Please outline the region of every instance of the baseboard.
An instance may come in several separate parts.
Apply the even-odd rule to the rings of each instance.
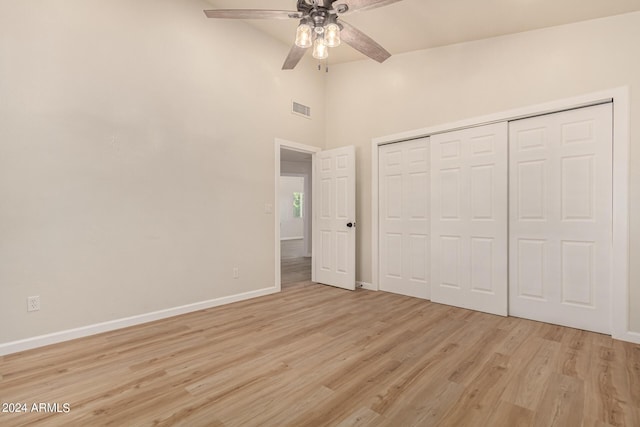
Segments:
[[[621,334],[613,334],[612,338],[619,340],[633,343],[638,344],[640,344],[640,333],[636,332],[627,331]]]
[[[123,328],[137,325],[210,308],[279,292],[275,286],[258,290],[185,305],[138,315],[67,330],[52,333],[16,341],[0,344],[0,356],[6,355],[36,348],[71,340]]]
[[[283,241],[299,240],[303,240],[305,238],[302,236],[298,237],[281,237],[280,240]]]
[[[357,281],[356,283],[356,287],[374,291],[378,291],[377,290],[372,284],[364,282]]]

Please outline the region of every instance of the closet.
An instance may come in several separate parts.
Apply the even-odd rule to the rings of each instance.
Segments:
[[[378,146],[378,199],[379,285],[382,290],[430,299],[435,302],[502,315],[510,315],[610,334],[610,295],[612,228],[612,103],[437,133],[421,139]]]

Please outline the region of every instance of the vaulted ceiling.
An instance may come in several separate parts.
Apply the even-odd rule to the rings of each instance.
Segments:
[[[447,45],[603,17],[636,11],[640,11],[640,0],[404,0],[381,8],[346,15],[342,18],[370,36],[393,54]],[[273,37],[287,44],[293,44],[298,20],[248,20],[247,22],[263,31],[268,36]],[[295,10],[296,0],[207,0],[215,8],[238,8]],[[330,50],[329,63],[339,63],[367,58],[348,46],[344,44]]]

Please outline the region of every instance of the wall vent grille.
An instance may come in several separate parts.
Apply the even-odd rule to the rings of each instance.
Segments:
[[[311,110],[309,106],[304,105],[294,101],[292,103],[292,113],[308,118],[311,118]]]

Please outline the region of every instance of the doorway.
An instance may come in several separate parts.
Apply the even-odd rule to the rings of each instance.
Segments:
[[[280,254],[281,288],[291,287],[298,283],[311,280],[312,240],[311,234],[312,169],[312,154],[284,148],[280,148],[280,187],[278,204],[280,231]]]
[[[355,146],[346,146],[326,150],[275,138],[275,200],[280,201],[281,168],[289,163],[307,164],[310,156],[310,173],[308,165],[305,170],[298,170],[290,173],[307,174],[308,178],[307,192],[310,197],[305,197],[308,221],[308,237],[307,242],[311,255],[311,281],[352,291],[356,289],[356,256],[356,195]],[[275,202],[275,288],[282,290],[280,204]],[[273,209],[265,209],[271,214]]]
[[[312,209],[313,197],[313,154],[321,150],[319,148],[277,138],[274,146],[275,156],[275,201],[274,209],[275,235],[275,287],[280,290],[287,287],[291,287],[296,283],[304,281],[314,280],[314,265],[312,239],[313,213]],[[283,245],[281,229],[281,202],[281,176],[300,177],[305,180],[301,213],[304,219],[304,225],[302,233],[302,242],[296,242],[292,244],[302,245],[303,256],[290,257],[289,248],[282,249],[289,244],[285,241]],[[293,194],[291,202],[293,206]]]

